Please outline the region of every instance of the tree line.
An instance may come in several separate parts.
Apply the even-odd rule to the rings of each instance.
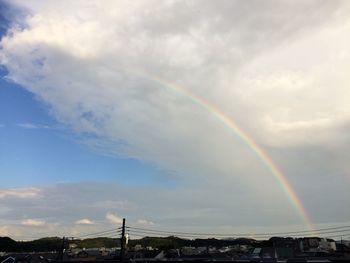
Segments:
[[[221,247],[240,244],[241,245],[251,245],[253,246],[258,242],[252,239],[241,238],[239,239],[217,239],[213,238],[205,239],[185,239],[173,236],[165,237],[149,237],[147,236],[139,239],[129,239],[128,244],[129,247],[133,247],[138,244],[144,247],[150,247],[164,249],[180,248],[185,246],[200,247],[208,246]],[[62,238],[58,237],[47,237],[29,241],[16,241],[8,237],[0,237],[0,251],[5,252],[46,252],[57,251],[62,248]],[[76,239],[65,242],[65,248],[68,249],[70,244],[74,244],[76,248],[99,248],[103,247],[107,248],[120,247],[120,239],[117,238],[101,237],[96,238]],[[263,242],[269,242],[268,240]]]

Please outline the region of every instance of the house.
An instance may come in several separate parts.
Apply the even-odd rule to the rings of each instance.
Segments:
[[[99,259],[102,259],[102,254],[100,250],[98,249],[91,249],[87,250],[82,250],[77,253],[75,257],[70,260],[72,261],[95,261]]]
[[[336,249],[336,244],[334,240],[333,239],[314,237],[304,237],[306,238],[302,238],[298,239],[300,251],[303,252],[321,252],[332,253],[337,250]]]

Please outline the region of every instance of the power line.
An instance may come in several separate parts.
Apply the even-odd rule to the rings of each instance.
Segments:
[[[341,234],[331,236],[327,236],[327,238],[333,238],[340,237],[349,236],[350,239],[350,232],[346,232]]]
[[[119,236],[121,232],[117,231],[119,232],[114,231],[116,232],[111,232],[103,233],[96,235],[89,235],[89,236],[84,238],[84,239],[89,238],[95,238],[104,237],[112,235],[115,236]]]
[[[284,232],[265,233],[239,234],[205,233],[183,232],[151,229],[129,226],[125,226],[128,233],[133,235],[137,234],[143,237],[142,234],[153,234],[159,236],[166,237],[170,235],[174,235],[180,237],[214,237],[256,237],[263,238],[278,235],[294,237],[299,237],[306,234],[316,234],[321,235],[330,234],[341,233],[345,231],[350,231],[350,225],[342,226],[323,228],[311,230],[307,230]],[[87,238],[101,237],[105,237],[113,235],[121,234],[122,228],[118,227],[119,228],[110,229],[93,233],[89,233],[76,237],[76,239]],[[337,235],[335,236],[347,235],[347,233]]]
[[[203,235],[197,235],[181,234],[175,234],[163,233],[147,231],[139,230],[133,230],[128,232],[128,233],[133,234],[137,233],[138,234],[146,234],[151,235],[153,234],[158,237],[167,237],[175,235],[178,237],[203,237]]]
[[[205,233],[181,232],[159,230],[134,227],[130,227],[132,226],[128,227],[127,228],[131,230],[136,230],[143,231],[149,233],[170,234],[184,235],[191,236],[214,236],[227,237],[238,236],[242,237],[247,236],[249,237],[254,236],[259,236],[266,237],[264,236],[285,235],[295,235],[293,236],[299,235],[308,234],[306,233],[312,234],[316,233],[321,234],[334,233],[343,231],[348,230],[350,226],[342,226],[325,228],[312,230],[293,231],[287,232],[264,233],[250,234],[237,234]],[[327,231],[329,230],[341,230],[339,231]]]
[[[143,236],[147,235],[151,235],[154,234],[154,236],[159,237],[166,237],[170,236],[165,233],[160,233],[150,232],[138,230],[137,231],[133,231],[127,232],[132,235],[137,234],[143,234]],[[323,236],[327,234],[343,233],[347,233],[343,231],[350,231],[350,229],[343,229],[345,230],[331,231],[330,231],[322,233],[320,234]],[[204,236],[192,235],[176,234],[177,237],[185,237],[187,238],[192,237],[190,238],[200,237],[204,238]],[[302,237],[306,235],[302,234],[294,234],[292,235],[288,235],[288,237],[293,237],[297,238],[298,237]],[[259,238],[265,238],[273,236],[271,235],[268,235],[264,236],[256,236]],[[213,237],[214,235],[209,236],[209,235],[206,237]],[[251,238],[254,238],[254,235],[252,235]],[[215,237],[219,237],[221,236],[217,236]],[[233,237],[235,236],[231,236],[229,237]],[[241,236],[237,236],[235,237],[239,237]]]
[[[320,232],[321,235],[326,234],[340,233],[344,231],[350,231],[350,228],[345,229],[333,231],[329,231],[321,233]]]
[[[350,235],[350,230],[341,230],[339,231],[333,231],[325,232],[319,237],[325,238],[329,238],[343,236]],[[143,231],[133,231],[127,233],[131,236],[146,237],[150,235],[150,234],[154,234],[153,238],[154,237],[165,238],[170,236],[165,234],[159,233],[151,233]],[[200,236],[190,235],[176,235],[176,237],[181,238],[197,238]],[[304,236],[301,234],[297,234],[299,235],[289,235],[288,237],[298,238],[302,238]],[[265,236],[260,236],[257,238],[267,238],[272,236],[267,235]],[[334,234],[336,233],[340,233],[336,235],[329,235],[323,236],[326,234]],[[254,236],[250,237],[253,238],[254,238]],[[203,236],[200,237],[204,238]]]
[[[135,236],[138,237],[144,238],[143,237],[145,236],[138,234],[129,234],[129,239],[130,239]]]
[[[111,237],[115,237],[119,236],[121,232],[110,232],[108,233],[102,233],[98,235],[91,235],[88,237],[86,238],[96,238]]]
[[[83,238],[91,236],[101,235],[102,234],[106,234],[114,232],[119,232],[121,231],[121,227],[116,228],[103,231],[92,233],[90,233],[76,237],[76,238],[80,239],[78,238]]]

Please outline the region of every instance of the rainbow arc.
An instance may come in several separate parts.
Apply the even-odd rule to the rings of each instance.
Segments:
[[[168,81],[157,76],[153,76],[142,74],[144,76],[148,79],[167,87],[183,95],[188,98],[192,101],[208,111],[212,114],[226,126],[242,139],[258,157],[265,165],[270,171],[274,178],[285,194],[291,204],[295,209],[303,221],[306,226],[311,230],[313,230],[314,226],[311,219],[296,192],[291,185],[287,178],[280,169],[273,161],[269,155],[262,149],[256,141],[241,128],[237,124],[233,119],[229,117],[223,112],[208,101],[207,100],[176,84]]]

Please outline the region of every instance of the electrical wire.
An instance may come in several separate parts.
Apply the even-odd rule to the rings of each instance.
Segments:
[[[293,234],[314,233],[320,233],[325,231],[330,232],[327,230],[334,230],[339,229],[350,228],[349,224],[348,226],[343,226],[324,228],[320,229],[308,230],[295,231],[285,232],[265,233],[261,233],[241,234],[236,234],[206,233],[181,232],[159,230],[146,228],[134,227],[130,226],[125,228],[143,231],[146,231],[154,233],[175,234],[185,235],[202,236],[263,236],[280,235]]]
[[[334,235],[328,236],[327,234],[326,238],[331,238],[340,237],[344,236],[342,237],[347,236],[349,236],[350,239],[350,231],[345,231],[347,232],[343,232],[336,235]]]
[[[152,232],[139,230],[135,230],[128,232],[131,234],[145,234],[142,236],[148,235],[152,235],[152,234],[156,237],[170,237],[168,236],[184,237],[188,238],[191,237],[204,237],[201,235],[202,236],[197,235],[175,234],[177,235],[171,234],[171,235],[167,233]],[[207,235],[209,236],[207,237],[213,237],[211,236]]]
[[[112,233],[117,232],[117,233],[121,232],[121,227],[116,228],[118,229],[113,228],[115,229],[111,229],[103,231],[92,233],[90,233],[76,237],[75,238],[79,239],[88,237],[93,236],[104,234]]]
[[[158,238],[156,237],[162,238],[166,238],[170,236],[163,235],[159,236],[159,234],[155,234],[154,236],[146,235],[151,233],[137,232],[131,232],[130,231],[129,236],[135,236],[143,238],[148,237],[153,237]],[[350,236],[350,232],[347,232],[337,231],[335,232],[329,232],[329,234],[330,234],[338,232],[340,233],[336,235],[325,235],[319,236],[317,237],[324,238],[334,238],[344,236]],[[189,239],[194,239],[199,237],[197,236],[192,236],[176,235],[176,237],[180,238]],[[254,239],[260,239],[269,238],[272,236],[261,236],[254,238],[254,236],[250,237]],[[289,236],[287,237],[297,238],[301,238],[305,236],[299,235],[295,235],[293,236]],[[209,238],[214,238],[212,237],[206,237]],[[200,237],[203,238],[205,237]]]
[[[335,230],[342,229],[341,231],[349,230],[350,226],[349,225],[347,226],[342,226],[325,228],[312,230],[293,231],[287,232],[264,233],[250,234],[237,234],[205,233],[181,232],[160,230],[150,229],[135,227],[130,226],[125,228],[129,229],[143,231],[150,233],[176,234],[181,235],[202,236],[214,236],[227,237],[238,236],[242,237],[249,236],[247,237],[256,236],[264,236],[285,235],[301,235],[309,233],[310,234],[317,233],[321,234],[330,233],[335,233],[340,231],[327,231],[330,230]]]
[[[174,236],[186,238],[195,238],[202,237],[200,238],[221,237],[221,238],[228,237],[247,237],[251,238],[255,237],[260,238],[264,238],[278,235],[282,236],[295,237],[299,237],[304,236],[307,234],[318,235],[323,236],[327,234],[333,234],[340,233],[332,236],[327,235],[327,237],[336,237],[344,235],[347,235],[347,231],[350,231],[350,226],[349,225],[345,226],[340,226],[324,228],[309,230],[293,231],[287,232],[282,232],[247,234],[233,234],[211,233],[204,233],[184,232],[172,231],[160,230],[145,228],[136,227],[130,226],[126,226],[127,234],[142,237],[146,235],[154,235],[158,237],[165,237]],[[122,231],[122,227],[91,233],[88,233],[74,238],[78,239],[90,238],[103,237],[108,237],[118,235],[120,235]]]

